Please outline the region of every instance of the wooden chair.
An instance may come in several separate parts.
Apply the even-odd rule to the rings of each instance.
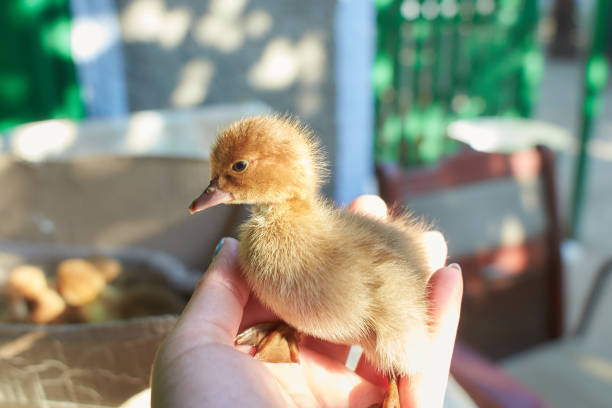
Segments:
[[[376,168],[381,197],[390,205],[401,204],[411,208],[419,197],[460,189],[468,189],[481,185],[490,187],[508,179],[520,182],[531,180],[536,187],[543,214],[542,229],[519,242],[505,243],[494,242],[490,245],[480,245],[471,252],[453,251],[453,241],[449,242],[451,260],[461,264],[464,275],[465,289],[458,338],[451,366],[452,375],[479,407],[509,407],[544,408],[548,405],[526,387],[514,379],[489,358],[499,358],[560,337],[563,331],[562,271],[560,253],[560,227],[557,210],[553,152],[544,146],[509,154],[483,153],[468,149],[433,166],[419,169],[404,170],[394,165],[380,165]],[[451,200],[446,210],[450,213],[449,222],[459,219],[463,221],[464,229],[458,232],[468,236],[474,232],[470,225],[484,218],[477,207],[467,208],[454,207],[455,202]],[[443,232],[449,225],[437,225]],[[433,200],[444,200],[439,194]]]
[[[604,262],[597,271],[578,322],[568,335],[557,341],[553,341],[512,356],[497,364],[492,362],[460,343],[456,344],[451,365],[451,371],[456,381],[462,386],[478,407],[483,408],[517,407],[526,408],[544,408],[553,406],[578,407],[597,407],[610,406],[612,402],[612,389],[609,371],[612,366],[612,354],[604,339],[609,339],[612,334],[612,329],[609,323],[609,312],[612,308],[612,257]]]
[[[561,336],[563,329],[562,275],[560,253],[560,230],[557,211],[553,152],[544,146],[509,154],[481,153],[470,149],[443,160],[434,166],[417,169],[404,170],[394,165],[378,165],[377,172],[381,196],[389,205],[400,204],[440,223],[434,227],[441,229],[449,241],[450,261],[459,262],[464,272],[465,291],[458,339],[489,358],[500,358]],[[451,191],[460,194],[462,190],[470,192],[476,187],[497,191],[503,179],[512,183],[528,183],[536,192],[534,199],[541,203],[538,207],[543,213],[541,228],[518,242],[486,242],[476,238],[476,246],[470,249],[460,248],[463,241],[470,239],[485,222],[494,222],[502,216],[481,203],[469,202],[463,207],[458,205],[459,200],[447,197]],[[436,215],[428,213],[429,206],[445,203]],[[423,197],[430,197],[424,201],[426,208],[415,209],[415,204]],[[452,231],[454,224],[462,225],[459,231]]]
[[[500,365],[504,372],[509,374],[526,384],[553,407],[612,407],[612,379],[610,375],[612,366],[612,352],[609,345],[612,337],[612,327],[609,316],[612,306],[612,259],[608,259],[597,271],[590,290],[585,297],[586,301],[581,315],[576,325],[568,334],[558,341],[551,342],[504,359]],[[472,375],[471,384],[477,383]],[[466,388],[471,388],[469,383]]]
[[[531,390],[511,376],[497,365],[463,344],[456,343],[451,364],[451,373],[456,381],[470,397],[478,408],[546,408],[550,406]]]

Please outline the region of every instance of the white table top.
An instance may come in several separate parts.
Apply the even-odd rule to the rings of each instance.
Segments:
[[[554,150],[562,150],[571,147],[574,141],[569,132],[558,126],[549,123],[531,119],[503,117],[484,117],[473,119],[456,121],[451,123],[447,129],[449,138],[465,143],[475,150],[490,153],[509,153],[540,145],[544,145]]]

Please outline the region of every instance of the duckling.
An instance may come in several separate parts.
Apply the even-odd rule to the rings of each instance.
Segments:
[[[212,148],[210,157],[211,181],[202,194],[190,204],[191,214],[221,204],[251,204],[251,215],[239,229],[241,269],[245,279],[257,297],[287,324],[299,332],[335,343],[361,346],[367,359],[389,377],[389,388],[382,406],[399,406],[396,378],[421,372],[428,360],[428,305],[427,294],[430,269],[423,238],[427,225],[406,215],[391,217],[384,221],[373,219],[338,208],[327,202],[318,193],[328,171],[321,149],[312,132],[296,119],[271,115],[247,118],[233,124],[219,134]],[[251,330],[238,336],[237,342],[253,340],[260,346],[277,342],[279,336],[289,338],[290,361],[297,361],[296,355],[298,336],[272,323],[259,326],[270,335],[263,337]]]
[[[51,288],[47,288],[42,291],[34,302],[34,306],[31,314],[31,318],[34,323],[41,324],[53,323],[59,320],[66,309],[67,305],[63,298],[59,295],[57,291]]]
[[[9,279],[9,288],[13,298],[13,306],[15,313],[14,319],[20,320],[31,321],[38,324],[46,324],[57,320],[64,312],[66,308],[66,304],[60,295],[53,289],[48,287],[47,279],[43,270],[39,267],[31,265],[21,265],[11,271]],[[20,300],[25,299],[31,307],[22,309]]]
[[[47,289],[47,280],[44,271],[39,267],[31,265],[21,265],[11,270],[9,277],[9,288],[11,292],[29,300],[35,300],[43,291]]]
[[[57,267],[57,289],[68,305],[78,307],[93,301],[103,290],[106,285],[106,282],[103,275],[94,264],[83,259],[77,258],[66,259],[59,263]]]
[[[102,275],[106,283],[109,283],[115,280],[122,272],[122,264],[115,259],[111,258],[107,256],[99,255],[88,257],[87,261],[94,265]]]

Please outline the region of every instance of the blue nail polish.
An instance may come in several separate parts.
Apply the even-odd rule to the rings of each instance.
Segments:
[[[219,242],[215,248],[213,255],[213,258],[215,258],[220,251],[223,245],[225,238],[222,238]]]

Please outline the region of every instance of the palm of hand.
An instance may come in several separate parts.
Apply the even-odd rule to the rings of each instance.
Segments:
[[[256,407],[367,407],[382,400],[385,389],[385,379],[362,358],[354,372],[343,366],[350,348],[307,337],[300,344],[300,364],[282,363],[263,363],[250,357],[248,347],[234,345],[234,338],[238,332],[256,323],[278,319],[253,298],[240,274],[237,261],[237,241],[226,239],[221,250],[209,268],[174,330],[165,341],[157,355],[152,380],[152,407],[168,407],[208,406],[225,407],[241,406]],[[402,407],[428,407],[441,406],[445,388],[458,320],[462,288],[460,272],[448,267],[437,271],[431,278],[432,326],[432,343],[439,353],[440,359],[432,363],[431,373],[425,373],[421,378],[401,379],[399,385]],[[436,269],[441,266],[446,256],[446,246],[432,249],[432,266]],[[353,205],[353,209],[375,215],[377,211]],[[433,246],[440,245],[439,237],[433,237]]]
[[[153,406],[190,406],[187,401],[183,404],[176,402],[177,395],[182,400],[197,401],[202,406],[217,406],[316,407],[320,406],[341,407],[363,407],[381,401],[384,393],[383,387],[364,379],[369,375],[371,379],[382,380],[367,363],[361,364],[357,373],[346,368],[344,364],[349,350],[348,346],[336,345],[308,337],[300,343],[300,364],[284,363],[264,363],[253,359],[249,354],[249,347],[233,345],[234,331],[227,331],[228,327],[217,323],[203,331],[198,329],[205,322],[182,319],[158,355],[153,386]],[[244,312],[240,328],[247,327],[258,322],[275,320],[274,316],[263,307],[256,299],[251,297],[244,308]],[[220,286],[214,291],[219,295],[229,288],[219,281]],[[163,375],[158,376],[160,365],[164,367]],[[171,395],[174,402],[167,401],[166,397]],[[171,392],[162,391],[168,387],[172,388]]]

